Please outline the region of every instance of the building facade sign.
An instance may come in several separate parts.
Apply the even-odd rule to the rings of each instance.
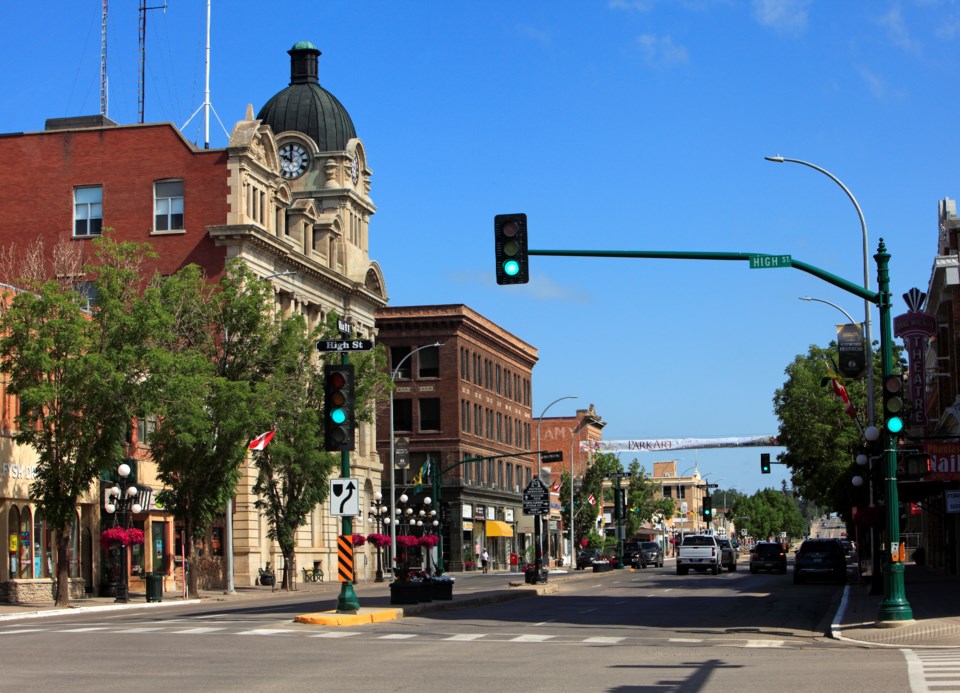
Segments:
[[[909,381],[908,390],[912,405],[908,415],[908,423],[911,428],[921,428],[927,424],[925,393],[925,356],[928,340],[937,334],[937,317],[920,311],[927,295],[918,289],[914,288],[902,296],[908,305],[908,312],[893,319],[894,336],[904,339],[908,360]]]

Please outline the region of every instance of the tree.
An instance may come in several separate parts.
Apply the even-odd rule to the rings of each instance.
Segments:
[[[146,245],[116,243],[106,234],[93,242],[95,260],[84,269],[93,280],[95,302],[89,311],[87,298],[68,282],[36,279],[20,281],[23,291],[5,291],[0,320],[0,371],[8,376],[7,392],[18,397],[15,442],[32,447],[38,455],[36,478],[30,489],[38,511],[56,534],[56,605],[69,605],[69,541],[80,498],[88,492],[102,470],[115,469],[124,459],[126,435],[140,402],[144,348],[149,341],[150,321],[141,309],[140,296],[144,283],[141,265],[151,253]]]
[[[258,385],[257,394],[270,421],[263,421],[263,427],[276,429],[276,434],[268,447],[254,456],[259,475],[253,489],[259,497],[255,506],[263,511],[269,524],[267,537],[277,541],[285,560],[287,588],[296,571],[296,531],[305,524],[310,511],[327,498],[330,473],[338,470],[342,454],[323,452],[323,375],[316,358],[315,344],[318,338],[332,339],[338,335],[336,314],[330,314],[325,331],[310,334],[301,316],[284,319],[267,348],[270,358],[263,360],[263,381]],[[373,351],[350,356],[355,372],[355,416],[358,421],[370,421],[374,413],[374,392],[385,392],[387,382],[385,351],[381,345]],[[332,354],[329,358],[339,360],[339,354]]]
[[[158,424],[148,443],[164,488],[158,495],[160,502],[185,525],[188,557],[196,556],[196,543],[201,540],[213,520],[234,496],[250,438],[260,432],[255,425],[267,419],[255,386],[262,377],[262,361],[274,331],[269,298],[270,284],[260,281],[243,262],[230,261],[220,282],[212,288],[195,265],[186,267],[153,288],[149,295],[150,313],[158,324],[157,338],[149,354],[150,368],[146,384],[150,397],[141,414],[157,414]],[[198,570],[189,573],[189,592],[196,597],[199,586]]]
[[[788,537],[795,538],[806,535],[808,525],[800,512],[793,496],[771,489],[764,489],[750,496],[738,498],[731,509],[729,516],[734,520],[739,528],[746,530],[749,535],[759,539],[778,540],[780,534],[785,532]]]
[[[669,519],[673,516],[675,507],[671,499],[663,498],[656,498],[657,488],[638,461],[635,459],[631,462],[629,470],[631,475],[627,489],[627,499],[625,511],[627,522],[627,536],[635,536],[642,525],[652,521],[656,518]]]

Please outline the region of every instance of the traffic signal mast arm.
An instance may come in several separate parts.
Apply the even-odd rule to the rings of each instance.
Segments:
[[[719,252],[677,251],[635,251],[595,250],[541,250],[529,249],[526,254],[533,256],[637,258],[662,259],[741,261],[749,262],[754,257],[771,255],[767,253]],[[864,299],[879,305],[879,293],[867,289],[817,267],[791,257],[790,266],[808,273]]]

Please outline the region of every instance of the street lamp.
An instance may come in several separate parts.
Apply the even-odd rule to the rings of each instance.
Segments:
[[[368,510],[368,516],[374,524],[376,533],[380,535],[383,524],[390,525],[391,519],[388,515],[390,509],[385,506],[381,505],[382,493],[378,491],[374,493],[374,506]],[[381,554],[381,547],[378,542],[376,549],[377,551],[376,556],[377,560],[375,582],[383,582],[383,576]]]
[[[851,192],[838,178],[828,171],[812,163],[796,159],[786,158],[778,155],[763,157],[767,160],[776,163],[796,163],[813,169],[827,176],[842,189],[855,207],[861,225],[862,237],[863,267],[863,289],[870,290],[869,276],[869,255],[867,225],[861,209],[856,199]],[[867,368],[866,378],[868,415],[868,425],[874,425],[875,419],[874,391],[870,301],[864,298],[864,331],[865,353]]]
[[[407,534],[414,535],[419,533],[420,538],[439,531],[439,520],[437,516],[437,512],[433,507],[433,500],[428,496],[424,497],[418,506],[407,494],[403,494],[398,498],[402,506],[395,509],[395,520],[394,525],[406,525]],[[425,550],[426,560],[426,569],[428,573],[432,571],[431,552],[432,547],[422,544],[421,545]]]
[[[119,527],[125,531],[129,529],[130,519],[130,514],[138,514],[143,510],[137,499],[140,489],[128,479],[132,469],[128,464],[123,463],[118,466],[117,473],[119,477],[119,482],[107,490],[104,506],[104,510],[109,514],[114,515],[114,527]],[[121,564],[121,579],[117,591],[116,602],[128,602],[128,578],[127,559],[128,543],[123,543],[120,548]]]
[[[570,565],[576,567],[575,529],[574,500],[574,451],[575,443],[577,439],[576,434],[588,425],[588,421],[585,417],[571,432],[570,459],[570,503],[569,507],[570,517]]]
[[[539,582],[543,565],[543,531],[542,527],[543,521],[542,515],[534,515],[535,527],[535,545],[536,543],[535,570],[536,580]],[[577,396],[563,396],[549,403],[542,411],[538,418],[537,429],[537,476],[539,480],[542,474],[542,461],[540,431],[542,419],[548,410],[555,404],[561,401],[571,399],[577,399]]]
[[[395,462],[394,413],[394,383],[403,363],[415,353],[424,349],[432,347],[439,348],[443,344],[435,341],[435,343],[418,347],[412,350],[397,363],[391,375],[391,384],[389,404],[389,436],[390,454],[388,463],[390,471],[390,484],[391,514],[396,515]],[[391,522],[390,527],[391,541],[390,546],[390,562],[392,575],[396,559],[396,524]]]

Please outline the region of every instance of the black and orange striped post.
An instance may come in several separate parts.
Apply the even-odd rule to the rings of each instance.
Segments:
[[[338,581],[352,584],[355,580],[353,548],[352,535],[340,535],[338,538]]]

